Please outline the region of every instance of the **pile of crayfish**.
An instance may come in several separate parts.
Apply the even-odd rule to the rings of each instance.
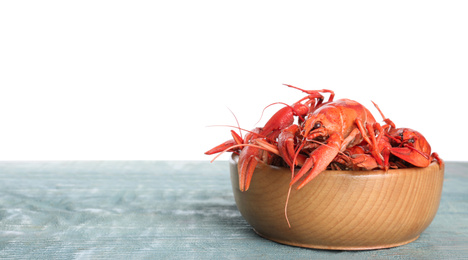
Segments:
[[[334,100],[335,92],[326,89],[318,90],[304,90],[294,86],[285,85],[303,92],[307,95],[291,105],[286,105],[274,114],[263,127],[258,127],[246,132],[243,138],[240,126],[238,135],[236,131],[231,130],[232,139],[225,142],[204,153],[210,155],[218,153],[231,152],[239,155],[238,163],[239,185],[241,191],[248,191],[255,168],[259,162],[271,165],[290,167],[293,174],[290,187],[298,183],[296,189],[301,188],[325,170],[384,170],[413,167],[427,167],[435,160],[442,168],[444,161],[435,153],[431,153],[430,145],[422,134],[410,128],[397,128],[391,120],[385,117],[377,104],[373,103],[383,119],[382,125],[378,123],[368,109],[359,103],[349,99]],[[324,99],[328,93],[328,101]]]

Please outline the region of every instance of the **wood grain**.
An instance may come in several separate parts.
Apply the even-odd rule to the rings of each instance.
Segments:
[[[399,246],[416,240],[434,219],[440,203],[444,176],[444,171],[436,162],[425,168],[417,168],[382,171],[325,171],[300,190],[292,189],[287,211],[291,227],[288,227],[285,215],[285,206],[291,175],[290,169],[261,165],[255,170],[250,188],[247,192],[240,192],[238,182],[237,163],[231,159],[231,178],[235,200],[242,215],[258,234],[271,240],[290,245],[323,249],[355,250],[385,248]]]

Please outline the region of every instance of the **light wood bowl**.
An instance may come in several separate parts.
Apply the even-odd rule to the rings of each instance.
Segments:
[[[299,190],[292,188],[290,196],[287,211],[291,227],[288,226],[285,215],[285,207],[291,176],[290,169],[259,164],[254,173],[249,190],[241,193],[238,183],[237,156],[233,156],[230,161],[231,180],[236,204],[242,215],[260,236],[281,243],[295,246],[333,250],[364,250],[395,247],[415,241],[429,225],[435,216],[438,209],[441,196],[444,174],[444,168],[435,163],[425,168],[413,168],[384,171],[325,171]]]

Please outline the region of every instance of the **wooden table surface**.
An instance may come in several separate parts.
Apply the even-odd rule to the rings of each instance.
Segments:
[[[38,161],[34,162],[0,162],[0,258],[25,259],[129,259],[298,259],[389,259],[468,259],[468,163],[447,162],[442,198],[438,213],[432,223],[415,242],[396,248],[366,251],[332,251],[307,249],[283,245],[258,237],[236,209],[231,187],[227,161],[207,162],[162,161]]]

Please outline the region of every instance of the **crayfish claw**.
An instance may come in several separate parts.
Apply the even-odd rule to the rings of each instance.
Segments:
[[[250,185],[251,180],[256,167],[262,151],[258,147],[246,146],[242,151],[239,157],[238,167],[239,181],[239,188],[242,192],[248,190]]]

